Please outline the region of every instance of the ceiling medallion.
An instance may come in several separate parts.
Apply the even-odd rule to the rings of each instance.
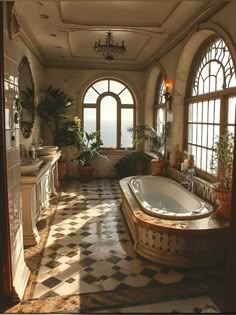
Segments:
[[[122,45],[118,45],[118,43],[115,44],[114,41],[113,36],[111,31],[108,31],[106,36],[105,43],[101,45],[101,41],[100,38],[98,42],[95,42],[94,48],[95,52],[99,54],[105,58],[107,60],[112,60],[120,55],[122,55],[125,53],[126,49],[124,43],[124,41],[122,41]]]

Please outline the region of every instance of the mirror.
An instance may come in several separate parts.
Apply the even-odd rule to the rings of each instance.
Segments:
[[[18,74],[18,78],[19,96],[21,108],[20,119],[20,127],[22,134],[25,138],[29,138],[31,135],[34,123],[35,117],[35,89],[32,74],[30,65],[29,61],[27,57],[23,57],[19,67]]]

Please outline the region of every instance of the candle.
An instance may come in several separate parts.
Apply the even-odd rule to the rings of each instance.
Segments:
[[[184,163],[181,163],[181,171],[184,171]]]
[[[184,162],[184,170],[188,168],[188,159],[185,159]]]

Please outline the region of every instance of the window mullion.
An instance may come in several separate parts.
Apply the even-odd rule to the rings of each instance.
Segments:
[[[121,106],[120,101],[117,101],[117,148],[120,149],[121,147]]]

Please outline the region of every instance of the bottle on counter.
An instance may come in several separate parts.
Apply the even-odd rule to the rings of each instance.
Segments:
[[[36,158],[36,153],[35,146],[34,145],[30,145],[28,149],[28,154],[29,158],[34,159]]]

